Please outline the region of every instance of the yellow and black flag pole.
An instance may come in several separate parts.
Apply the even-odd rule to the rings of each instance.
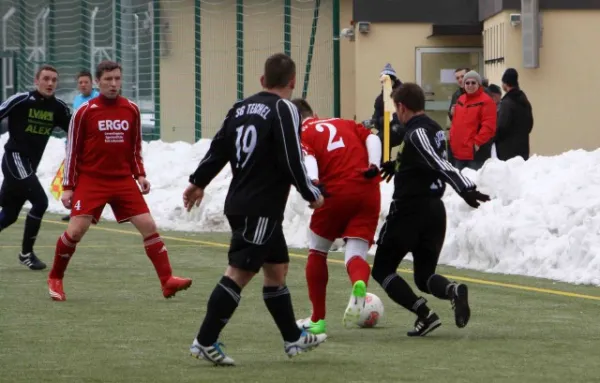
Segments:
[[[392,87],[392,83],[391,78],[387,75],[383,75],[383,90],[384,112],[383,137],[383,161],[386,162],[390,160],[390,125],[392,116],[394,112],[394,106],[393,101],[391,97]]]

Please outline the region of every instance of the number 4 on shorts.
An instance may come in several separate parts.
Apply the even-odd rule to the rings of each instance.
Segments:
[[[78,200],[73,207],[74,209],[78,211],[81,210],[81,202],[82,201]]]

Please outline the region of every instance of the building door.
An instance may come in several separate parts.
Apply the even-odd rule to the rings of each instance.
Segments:
[[[483,77],[483,48],[416,48],[416,79],[418,84],[422,87],[425,92],[426,100],[426,111],[430,117],[437,121],[443,128],[447,128],[451,125],[447,114],[452,96],[458,88],[454,75],[455,69],[462,67],[468,67],[478,72]]]

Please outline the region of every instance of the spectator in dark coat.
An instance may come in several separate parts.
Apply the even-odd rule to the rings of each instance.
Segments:
[[[498,119],[495,139],[496,151],[498,159],[505,161],[514,157],[520,156],[526,161],[529,157],[530,151],[529,136],[533,128],[534,119],[533,121],[532,107],[526,95],[519,87],[518,76],[518,72],[512,68],[508,68],[502,76],[502,85],[503,89],[506,93],[502,99]]]
[[[377,97],[374,104],[374,112],[372,118],[372,123],[378,131],[378,135],[383,145],[384,106],[383,95],[383,86],[382,91]],[[399,121],[395,112],[392,113],[390,124],[390,153],[392,148],[401,144],[403,137],[404,125]],[[392,91],[401,85],[403,83],[397,78],[397,74],[389,62],[380,73],[380,80],[382,83],[383,76],[388,75],[392,82]]]
[[[454,113],[456,103],[459,97],[465,93],[463,80],[466,73],[471,70],[468,68],[459,68],[455,70],[455,78],[459,87],[452,96],[450,106],[448,112],[449,119],[452,121]]]

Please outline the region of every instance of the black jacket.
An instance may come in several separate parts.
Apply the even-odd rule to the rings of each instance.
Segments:
[[[57,127],[67,132],[71,117],[71,112],[65,102],[53,96],[45,97],[37,91],[30,91],[13,95],[0,105],[0,120],[7,118],[9,137],[5,147],[5,153],[18,153],[31,164],[32,169],[36,171],[53,130]]]
[[[451,122],[453,117],[451,111],[453,105],[455,105],[458,99],[461,95],[465,93],[464,89],[462,88],[458,88],[454,93],[452,96],[450,106],[448,110],[448,115]]]
[[[319,189],[313,185],[306,172],[300,145],[300,118],[297,108],[289,101],[269,92],[261,92],[235,103],[228,113],[220,129],[212,140],[210,148],[196,170],[190,177],[189,182],[204,189],[226,164],[230,164],[233,176],[225,202],[225,215],[231,215],[266,217],[282,220],[291,185],[294,185],[304,199],[311,202],[317,200],[320,195]]]
[[[403,201],[426,197],[440,198],[444,195],[446,182],[459,193],[476,187],[474,183],[464,176],[446,160],[446,137],[445,133],[438,123],[424,114],[415,116],[406,123],[406,134],[397,159],[399,163],[394,179],[395,185],[393,199],[397,201]]]
[[[529,135],[532,131],[534,122],[532,112],[532,107],[524,92],[518,88],[514,88],[505,94],[502,100],[498,117],[496,135],[494,139],[498,158],[504,161],[514,157],[519,156],[526,160],[529,158],[530,151],[529,144]]]

